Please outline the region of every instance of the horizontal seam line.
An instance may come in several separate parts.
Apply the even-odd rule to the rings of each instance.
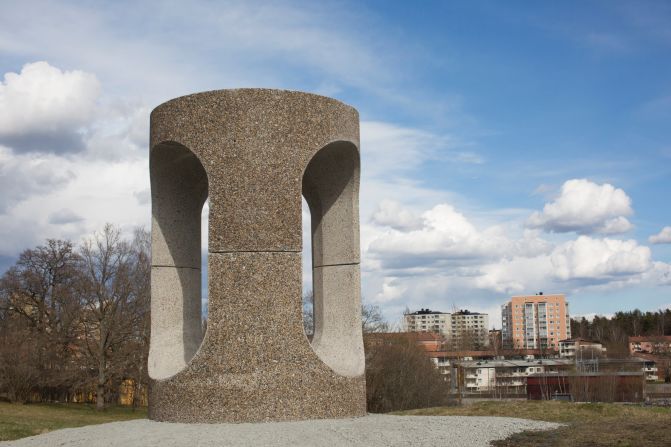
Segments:
[[[359,262],[354,262],[350,263],[344,263],[328,264],[313,266],[313,268],[317,268],[335,266],[341,266],[354,265],[358,265],[361,263]]]
[[[219,254],[240,253],[301,253],[303,250],[232,250],[230,251],[209,251],[209,254]]]
[[[192,267],[184,266],[168,265],[164,265],[152,264],[152,267],[171,268],[180,268],[197,270],[201,270],[201,267]]]

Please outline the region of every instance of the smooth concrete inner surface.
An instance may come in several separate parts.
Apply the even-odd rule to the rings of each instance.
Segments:
[[[151,339],[148,366],[150,377],[157,379],[167,378],[182,370],[194,355],[202,339],[201,314],[201,244],[200,225],[201,211],[207,196],[207,176],[200,162],[193,153],[183,146],[173,143],[163,143],[153,148],[150,158],[152,197],[152,266]]]
[[[258,89],[211,91],[174,99],[159,106],[151,114],[152,256],[152,328],[149,364],[151,381],[149,417],[161,421],[186,422],[241,422],[351,417],[365,415],[364,353],[361,331],[359,253],[359,123],[357,110],[330,98],[298,92]],[[315,336],[311,346],[302,329],[301,196],[305,197],[311,211],[315,308]],[[207,197],[210,209],[208,235],[208,321],[206,333],[202,337],[200,315],[200,212]]]
[[[153,266],[151,276],[152,294],[162,297],[160,301],[156,300],[152,301],[151,310],[152,315],[150,351],[148,361],[148,371],[152,378],[164,378],[169,377],[182,370],[195,354],[202,341],[201,314],[201,270],[193,268],[158,266]]]
[[[356,377],[362,375],[365,370],[363,341],[361,335],[361,305],[350,298],[354,296],[360,296],[360,273],[359,266],[355,264],[314,267],[313,272],[314,317],[315,327],[312,345],[318,356],[337,373],[349,377]]]
[[[337,373],[351,377],[363,375],[365,367],[361,330],[359,261],[358,212],[359,159],[357,147],[350,143],[339,141],[330,144],[319,151],[309,163],[304,174],[302,191],[311,212],[314,316],[314,335],[311,343],[318,356]]]

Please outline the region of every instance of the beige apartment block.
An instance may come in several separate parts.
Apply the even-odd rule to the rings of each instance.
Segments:
[[[466,310],[461,310],[451,315],[451,332],[452,336],[450,341],[453,348],[458,350],[467,349],[483,349],[489,346],[489,323],[488,314],[473,312]]]
[[[513,296],[510,301],[502,306],[502,336],[504,348],[521,349],[552,349],[559,350],[559,341],[570,338],[570,322],[568,304],[563,294],[545,294],[541,293],[534,295]]]
[[[487,314],[462,310],[452,313],[433,311],[428,308],[405,314],[405,331],[410,332],[432,332],[441,334],[454,350],[466,350],[483,349],[489,345],[489,320]]]
[[[438,311],[433,311],[427,308],[404,315],[405,329],[408,332],[434,332],[439,333],[449,339],[451,324],[451,314]]]

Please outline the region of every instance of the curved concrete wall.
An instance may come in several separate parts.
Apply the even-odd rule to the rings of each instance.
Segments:
[[[210,91],[175,99],[156,108],[151,115],[151,166],[153,211],[152,334],[150,360],[150,417],[155,420],[195,422],[282,420],[365,415],[364,361],[360,317],[358,190],[359,186],[359,131],[357,110],[332,99],[298,92],[258,89]],[[316,331],[312,348],[303,333],[301,298],[301,194],[308,201],[313,217],[313,259]],[[200,343],[199,248],[199,217],[204,199],[209,195],[208,328]]]
[[[359,192],[359,151],[352,143],[340,141],[329,144],[320,150],[309,163],[303,177],[303,194],[311,211],[312,233],[312,257],[315,331],[311,344],[320,358],[337,373],[347,376],[359,376],[365,371],[361,321],[359,259],[360,255],[358,202]]]
[[[201,315],[201,211],[207,196],[207,176],[199,160],[189,149],[178,144],[165,142],[154,147],[150,155],[150,171],[152,195],[152,210],[151,339],[148,366],[149,376],[156,379],[167,378],[182,370],[194,355],[202,340]]]

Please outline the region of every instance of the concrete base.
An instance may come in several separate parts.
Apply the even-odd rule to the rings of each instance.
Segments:
[[[357,376],[349,377],[339,374],[327,365],[310,346],[303,329],[300,297],[301,253],[280,252],[276,253],[211,253],[208,259],[209,266],[210,310],[207,331],[201,347],[185,368],[172,377],[150,381],[149,418],[159,421],[180,422],[234,422],[283,421],[305,419],[338,418],[365,415],[365,381],[362,370]],[[329,354],[336,354],[341,350],[333,349]]]

